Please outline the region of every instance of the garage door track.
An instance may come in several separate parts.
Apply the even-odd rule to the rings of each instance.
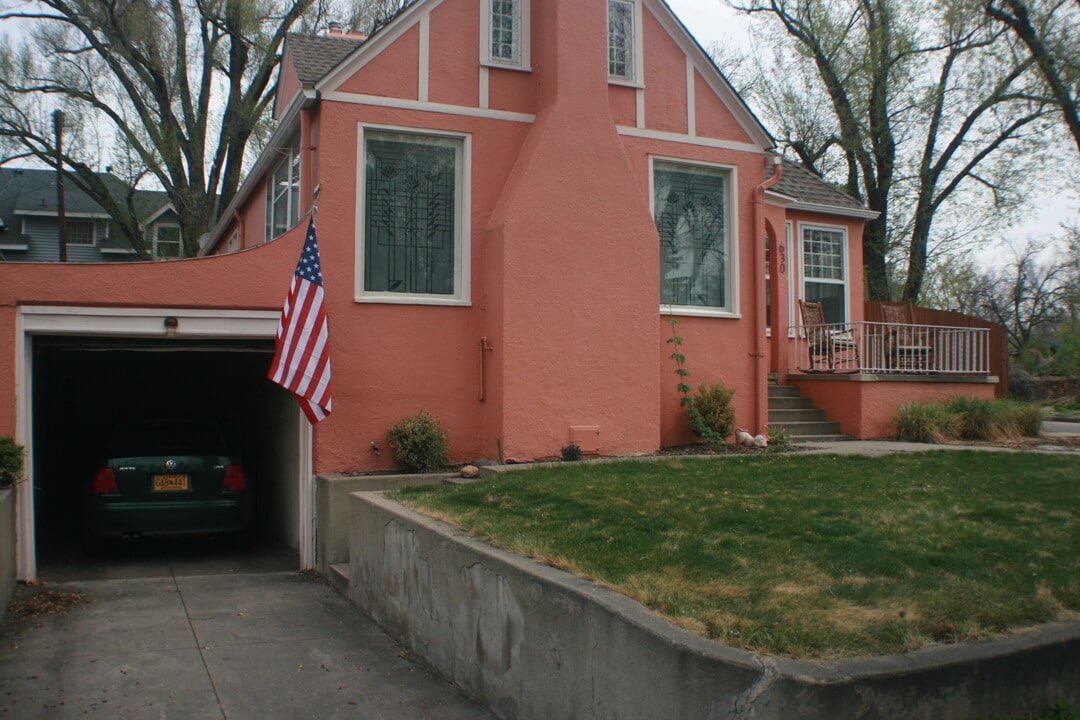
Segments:
[[[26,614],[9,613],[0,629],[0,718],[229,718],[420,718],[488,720],[494,717],[401,648],[337,592],[320,579],[294,572],[89,580],[21,588],[17,598]],[[24,602],[35,593],[48,591],[56,601],[80,601],[58,613],[34,611]]]

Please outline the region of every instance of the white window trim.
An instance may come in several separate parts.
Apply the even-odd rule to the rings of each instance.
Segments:
[[[643,51],[644,39],[642,18],[643,8],[642,0],[618,0],[632,6],[633,20],[633,31],[632,36],[633,48],[633,78],[609,75],[609,84],[620,85],[638,88],[644,88],[644,64]],[[605,63],[610,61],[605,54]],[[610,7],[606,3],[605,8]]]
[[[471,198],[472,134],[434,130],[432,129],[358,123],[356,202],[354,300],[359,303],[373,303],[454,306],[471,306]],[[365,291],[363,286],[365,266],[364,238],[366,201],[366,135],[369,131],[379,133],[392,133],[412,135],[418,138],[433,137],[460,140],[462,145],[458,181],[461,191],[456,193],[455,214],[455,293],[452,295]]]
[[[785,221],[785,240],[787,259],[787,266],[786,279],[787,283],[788,325],[788,329],[787,333],[789,338],[795,338],[795,308],[794,271],[796,260],[792,254],[793,243],[794,225],[793,221]]]
[[[180,225],[177,223],[157,223],[153,225],[152,253],[153,257],[158,258],[159,256],[158,252],[159,230],[164,227],[176,229],[180,245],[179,248],[179,255],[175,258],[167,258],[170,259],[181,259],[185,257],[184,252],[184,244]]]
[[[660,304],[661,315],[704,317],[736,319],[741,318],[740,300],[741,294],[739,263],[740,243],[737,191],[738,183],[738,166],[676,157],[649,155],[649,193],[650,211],[655,225],[656,210],[655,203],[655,167],[657,163],[702,167],[726,171],[729,183],[727,188],[728,216],[727,230],[729,245],[729,275],[731,307],[727,309],[666,304]]]
[[[517,63],[491,56],[491,24],[492,0],[481,0],[480,45],[480,63],[484,66],[526,72],[531,71],[531,0],[516,0],[520,5],[520,26],[519,31],[520,59]]]
[[[65,240],[67,247],[86,248],[93,248],[98,246],[98,225],[97,221],[92,219],[72,218],[67,218],[65,222],[65,232],[66,236]],[[73,223],[89,223],[91,227],[91,240],[89,243],[72,241],[70,229]]]
[[[844,289],[842,294],[843,298],[845,323],[850,323],[851,319],[850,294],[850,283],[848,234],[846,226],[799,222],[798,227],[799,296],[801,300],[806,300],[806,284],[808,280],[820,283],[841,285]],[[842,265],[843,279],[839,281],[834,279],[812,278],[807,277],[805,265],[805,231],[814,229],[833,231],[839,231],[842,236]]]
[[[264,242],[268,242],[283,235],[297,225],[302,217],[298,208],[296,208],[296,221],[292,220],[293,210],[291,206],[293,194],[290,190],[285,193],[286,213],[288,220],[288,227],[280,233],[273,234],[273,192],[272,187],[275,175],[283,165],[291,168],[295,157],[300,154],[299,139],[294,137],[289,144],[277,149],[285,155],[283,159],[272,166],[266,176],[267,189],[264,193],[265,215]],[[298,166],[298,172],[295,180],[290,176],[290,186],[294,181],[298,188],[302,185],[301,175],[302,169],[302,161]]]

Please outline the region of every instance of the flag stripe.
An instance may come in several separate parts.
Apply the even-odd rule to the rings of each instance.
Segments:
[[[328,324],[315,226],[313,219],[309,224],[305,244],[296,268],[283,309],[277,332],[276,351],[268,375],[270,379],[296,395],[302,411],[313,425],[330,415],[332,404]]]

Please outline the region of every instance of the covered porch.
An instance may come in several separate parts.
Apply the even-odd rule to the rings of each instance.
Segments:
[[[889,303],[866,302],[863,320],[846,323],[816,323],[805,319],[789,328],[789,356],[780,382],[794,386],[831,420],[839,422],[841,431],[861,440],[896,435],[894,417],[899,406],[914,402],[936,402],[959,396],[986,398],[1007,396],[1008,356],[1003,327],[958,313]]]

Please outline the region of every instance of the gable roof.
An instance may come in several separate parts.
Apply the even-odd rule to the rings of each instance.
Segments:
[[[290,33],[286,37],[286,46],[291,54],[298,78],[303,87],[312,87],[342,61],[361,45],[365,41],[358,38],[343,36],[312,36]]]
[[[785,160],[782,164],[781,178],[767,193],[784,201],[789,209],[812,211],[870,219],[877,217],[879,213],[869,209],[860,201],[848,195],[813,172],[799,164]],[[771,166],[766,169],[766,177],[772,177],[774,171]]]

